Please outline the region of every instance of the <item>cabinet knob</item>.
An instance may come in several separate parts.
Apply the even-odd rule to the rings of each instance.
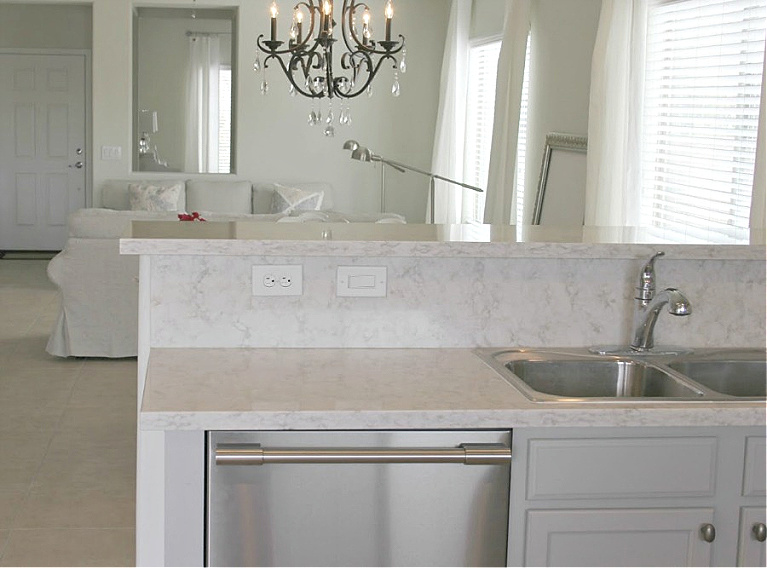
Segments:
[[[756,540],[760,542],[764,542],[767,538],[767,526],[763,523],[755,523],[752,527],[752,532]]]
[[[700,533],[703,540],[709,543],[713,542],[715,540],[716,534],[715,528],[713,524],[708,523],[702,525],[700,529]]]

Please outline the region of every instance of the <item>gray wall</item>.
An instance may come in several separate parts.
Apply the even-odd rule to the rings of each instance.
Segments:
[[[531,219],[538,182],[546,134],[550,132],[557,132],[586,136],[588,131],[589,102],[591,63],[602,0],[534,0],[531,16],[531,75],[529,95],[530,99],[525,189],[525,219],[527,223]]]
[[[92,24],[91,7],[87,5],[61,4],[52,5],[36,4],[0,4],[0,48],[47,49],[90,49],[92,40],[91,34]]]
[[[408,42],[408,73],[401,78],[402,96],[394,99],[389,93],[393,71],[383,69],[372,98],[363,96],[351,101],[353,125],[337,129],[336,139],[324,138],[321,127],[309,128],[305,122],[312,105],[307,99],[286,96],[287,82],[273,68],[268,77],[273,89],[267,98],[259,94],[260,77],[252,71],[256,36],[268,32],[270,0],[208,0],[206,8],[234,7],[238,10],[236,120],[237,178],[254,180],[323,181],[334,184],[337,209],[371,211],[379,209],[379,168],[353,161],[341,148],[345,139],[354,138],[384,156],[425,169],[430,167],[436,116],[439,79],[449,4],[448,0],[398,0],[395,4],[394,32],[405,35]],[[18,5],[0,0],[0,47],[93,47],[93,204],[100,204],[100,188],[105,180],[142,177],[131,172],[133,107],[132,52],[133,7],[130,0],[92,0],[92,38],[90,7],[72,4],[65,0],[50,0],[44,9],[41,4]],[[531,117],[526,186],[534,196],[545,134],[551,130],[586,134],[587,128],[590,61],[601,0],[534,0],[533,19],[537,53],[531,65],[540,78],[531,88],[531,97],[538,101]],[[388,210],[403,212],[411,222],[424,220],[428,182],[423,176],[388,171]],[[503,16],[498,14],[504,0],[480,0],[476,7],[472,36],[500,33]],[[382,33],[383,0],[371,0],[376,34]],[[121,146],[121,160],[100,160],[101,146]],[[279,34],[288,34],[290,8],[283,0]],[[190,7],[179,0],[155,0],[153,7]],[[171,127],[160,114],[161,129]],[[19,14],[31,14],[24,23]]]

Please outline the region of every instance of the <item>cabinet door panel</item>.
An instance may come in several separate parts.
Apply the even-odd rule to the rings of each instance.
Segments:
[[[757,540],[753,531],[755,525],[767,523],[767,516],[764,508],[756,507],[745,507],[741,509],[739,538],[738,549],[738,566],[763,566],[767,565],[766,543]]]
[[[700,537],[700,525],[713,522],[713,509],[696,509],[592,509],[570,510],[533,510],[528,512],[525,557],[525,566],[705,566],[710,565],[710,545]]]
[[[743,483],[743,495],[748,497],[765,495],[765,477],[766,473],[765,462],[767,461],[766,440],[764,437],[746,437],[746,453]]]
[[[658,497],[671,496],[687,497],[710,496],[714,494],[716,472],[717,441],[716,437],[690,437],[660,438],[647,438],[614,439],[606,438],[550,440],[530,440],[527,499],[572,499]]]

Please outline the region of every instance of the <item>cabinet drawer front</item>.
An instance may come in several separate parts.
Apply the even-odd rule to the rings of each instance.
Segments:
[[[525,566],[710,566],[711,545],[699,537],[700,525],[713,522],[713,509],[583,509],[579,510],[534,510],[528,512],[526,528]]]
[[[755,496],[763,496],[766,494],[765,487],[765,482],[766,470],[765,466],[766,454],[766,446],[764,437],[746,437],[746,452],[743,485],[743,495],[748,497]]]
[[[576,439],[552,440],[530,440],[527,486],[527,499],[645,498],[679,496],[713,496],[715,487],[717,439],[712,437],[693,438],[670,438]]]

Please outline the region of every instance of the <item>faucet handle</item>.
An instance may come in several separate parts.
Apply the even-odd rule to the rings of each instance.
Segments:
[[[656,259],[665,255],[665,252],[659,251],[654,254],[643,266],[639,278],[639,283],[637,287],[637,294],[635,299],[642,301],[648,301],[653,299],[655,291],[655,270],[654,265]]]

